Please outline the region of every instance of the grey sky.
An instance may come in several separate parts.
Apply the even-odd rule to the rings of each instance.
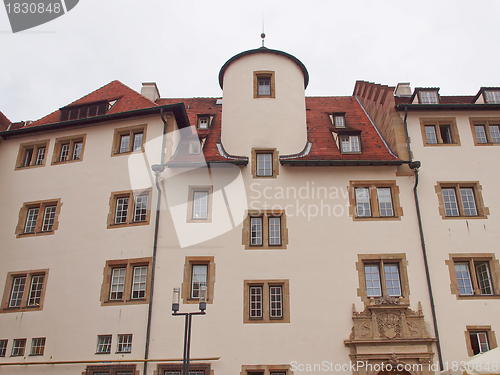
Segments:
[[[222,96],[217,79],[220,68],[230,57],[242,51],[259,47],[263,13],[265,19],[266,47],[282,50],[296,56],[309,70],[310,82],[306,96],[351,95],[356,80],[365,80],[390,85],[409,81],[412,87],[421,86],[441,87],[441,95],[473,95],[483,86],[500,86],[499,60],[500,34],[497,29],[500,16],[500,0],[465,1],[459,0],[308,0],[252,0],[81,0],[75,8],[60,18],[30,30],[12,34],[5,9],[0,9],[1,68],[0,73],[0,110],[12,121],[35,120],[116,79],[140,92],[141,82],[156,81],[163,97]]]

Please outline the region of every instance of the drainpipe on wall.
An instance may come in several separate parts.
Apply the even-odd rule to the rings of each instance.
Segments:
[[[155,223],[154,237],[152,261],[151,282],[149,297],[147,329],[146,336],[144,359],[147,360],[149,356],[149,348],[151,332],[152,309],[153,301],[156,261],[158,242],[161,200],[161,190],[159,184],[159,176],[161,172],[155,170],[155,183],[157,190],[157,201]],[[162,167],[164,164],[164,159],[165,137],[167,133],[167,123],[163,115],[163,108],[161,108],[160,116],[164,125],[161,151],[160,164]],[[147,375],[147,368],[148,362],[146,361],[144,363],[143,375]]]
[[[432,289],[425,242],[424,235],[417,189],[419,180],[418,167],[422,164],[418,161],[412,161],[412,155],[409,138],[407,122],[408,111],[406,105],[405,107],[404,126],[409,157],[409,166],[413,169],[415,177],[415,183],[413,189],[420,236],[420,239],[425,269],[431,308],[433,322],[436,339],[437,351],[440,368],[440,372],[444,370],[443,363],[442,354],[439,335],[437,321],[436,312]]]

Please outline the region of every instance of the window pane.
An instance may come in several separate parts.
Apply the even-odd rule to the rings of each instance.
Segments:
[[[455,269],[457,280],[457,284],[461,295],[472,295],[473,291],[472,284],[470,276],[470,272],[468,263],[455,263]]]
[[[437,139],[435,126],[431,125],[427,126],[425,126],[425,130],[427,142],[429,144],[438,144]]]
[[[148,267],[146,266],[139,266],[134,268],[133,276],[132,295],[132,299],[138,299],[145,298],[146,296],[147,275],[147,271]]]
[[[192,281],[191,294],[191,298],[197,299],[202,297],[202,288],[206,288],[207,284],[207,279],[208,265],[192,265]]]
[[[38,306],[40,305],[42,290],[43,289],[44,275],[34,275],[36,276],[32,276],[30,289],[28,301],[28,306]]]
[[[5,357],[6,355],[6,351],[8,340],[4,339],[0,340],[0,357]]]
[[[463,207],[464,209],[464,215],[467,216],[477,216],[477,212],[474,195],[473,188],[460,188],[461,195]]]
[[[393,207],[392,203],[391,188],[387,187],[388,188],[377,188],[377,193],[379,206],[379,210],[380,216],[394,216]]]
[[[487,139],[486,135],[485,126],[483,125],[475,125],[475,131],[477,142],[483,144],[487,143]]]
[[[283,315],[283,306],[282,287],[280,286],[270,286],[269,290],[270,294],[270,317],[282,317]]]
[[[259,96],[264,95],[271,95],[271,79],[269,78],[259,78],[258,81],[258,94]]]
[[[257,170],[256,172],[257,176],[273,176],[272,155],[271,153],[262,153],[256,155],[257,159]]]
[[[23,165],[22,166],[26,167],[30,165],[31,164],[31,160],[33,155],[33,150],[32,148],[30,149],[26,149],[25,152],[24,156]]]
[[[370,197],[369,188],[365,187],[361,187],[359,188],[355,188],[356,204],[357,217],[371,217]]]
[[[281,218],[279,217],[269,217],[269,245],[281,245]]]
[[[28,209],[27,216],[24,233],[34,233],[36,228],[37,221],[38,219],[39,209],[37,206],[36,208],[32,208]]]
[[[499,125],[490,125],[489,129],[493,144],[494,143],[500,143],[500,132]]]
[[[146,221],[147,217],[148,197],[148,195],[140,195],[135,198],[136,201],[135,204],[134,222]]]
[[[98,340],[97,353],[110,353],[111,349],[111,346],[112,336],[105,335],[107,336],[98,336]]]
[[[129,198],[127,197],[117,198],[116,208],[115,223],[116,224],[125,223],[127,222],[128,206]]]
[[[143,133],[136,133],[135,135],[134,133],[134,138],[133,151],[141,151],[142,149],[143,137]]]
[[[120,138],[120,146],[119,153],[124,153],[128,151],[130,142],[130,135],[122,135]]]
[[[479,262],[475,264],[475,268],[478,285],[481,294],[491,295],[493,294],[493,290],[490,272],[489,267],[487,262]]]
[[[208,192],[206,191],[197,191],[193,192],[193,215],[192,219],[207,219],[208,217]]]
[[[83,146],[83,142],[78,142],[74,144],[73,154],[72,156],[72,160],[76,160],[80,159],[81,154]]]
[[[262,318],[263,314],[262,297],[262,286],[251,286],[249,291],[250,299],[250,318]]]
[[[112,272],[111,284],[110,289],[110,300],[120,300],[123,298],[125,283],[126,272],[126,268],[114,268]]]
[[[451,126],[449,125],[439,125],[441,137],[443,144],[449,144],[453,143],[452,135],[451,130]]]
[[[378,265],[365,265],[364,269],[365,271],[365,277],[367,296],[370,297],[377,297],[382,296],[380,278]]]
[[[26,276],[21,276],[17,277],[14,277],[13,280],[10,298],[9,305],[9,307],[19,307],[21,306],[22,298],[24,291],[26,279]]]
[[[471,346],[473,351],[474,355],[479,354],[485,352],[489,350],[488,336],[486,332],[471,332],[470,335]]]
[[[486,97],[486,102],[489,104],[496,103],[500,103],[500,91],[485,91]]]
[[[250,222],[251,227],[250,229],[251,233],[250,244],[253,245],[262,245],[263,241],[262,234],[262,226],[263,218],[261,217],[251,217]]]
[[[68,156],[69,150],[69,143],[67,144],[62,144],[61,146],[61,150],[60,157],[59,161],[66,161]]]
[[[42,231],[52,231],[54,222],[55,220],[56,206],[47,206],[45,209],[44,217],[42,227]]]
[[[437,104],[438,102],[437,96],[437,92],[433,91],[420,91],[420,97],[421,103],[419,104]]]
[[[350,151],[353,152],[358,152],[360,151],[359,138],[358,136],[349,136],[350,144]]]
[[[46,148],[45,147],[41,147],[39,148],[38,149],[36,163],[36,165],[41,165],[43,162],[45,155]]]
[[[398,264],[384,264],[384,270],[385,278],[387,293],[390,296],[401,296],[400,278],[399,273]]]
[[[442,189],[442,193],[445,209],[445,215],[448,216],[459,216],[459,212],[457,202],[455,190],[454,188],[444,188]]]

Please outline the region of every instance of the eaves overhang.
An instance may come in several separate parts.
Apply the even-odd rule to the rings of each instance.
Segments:
[[[400,104],[396,105],[396,111],[405,111],[405,109],[409,111],[477,111],[500,110],[500,104]]]
[[[78,126],[95,125],[105,122],[149,115],[160,114],[163,112],[172,112],[176,119],[177,124],[179,128],[189,127],[190,125],[185,108],[184,103],[180,102],[180,103],[171,104],[117,113],[74,120],[60,122],[36,126],[29,126],[18,129],[0,132],[0,137],[6,139],[13,136],[16,136],[32,134],[48,131],[67,129]]]
[[[322,159],[312,160],[297,160],[299,159],[281,160],[280,158],[280,164],[284,165],[295,166],[396,166],[401,165],[406,163],[402,160],[326,160]]]
[[[227,68],[235,61],[245,56],[261,53],[270,53],[283,56],[291,60],[300,68],[303,73],[304,77],[304,89],[307,88],[309,80],[309,75],[307,70],[304,64],[298,59],[294,56],[285,52],[278,50],[271,49],[264,47],[259,48],[245,51],[238,54],[229,59],[222,67],[220,71],[218,76],[220,88],[223,89],[223,77]]]

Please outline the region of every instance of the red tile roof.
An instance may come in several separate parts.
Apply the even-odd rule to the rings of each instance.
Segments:
[[[103,101],[109,101],[118,100],[106,114],[112,114],[148,108],[158,106],[156,104],[137,92],[117,80],[116,80],[71,103],[64,107],[69,107]],[[56,123],[60,121],[60,110],[58,110],[26,126],[31,127]]]
[[[11,123],[11,122],[0,110],[0,131],[4,131],[7,130],[7,129]]]

